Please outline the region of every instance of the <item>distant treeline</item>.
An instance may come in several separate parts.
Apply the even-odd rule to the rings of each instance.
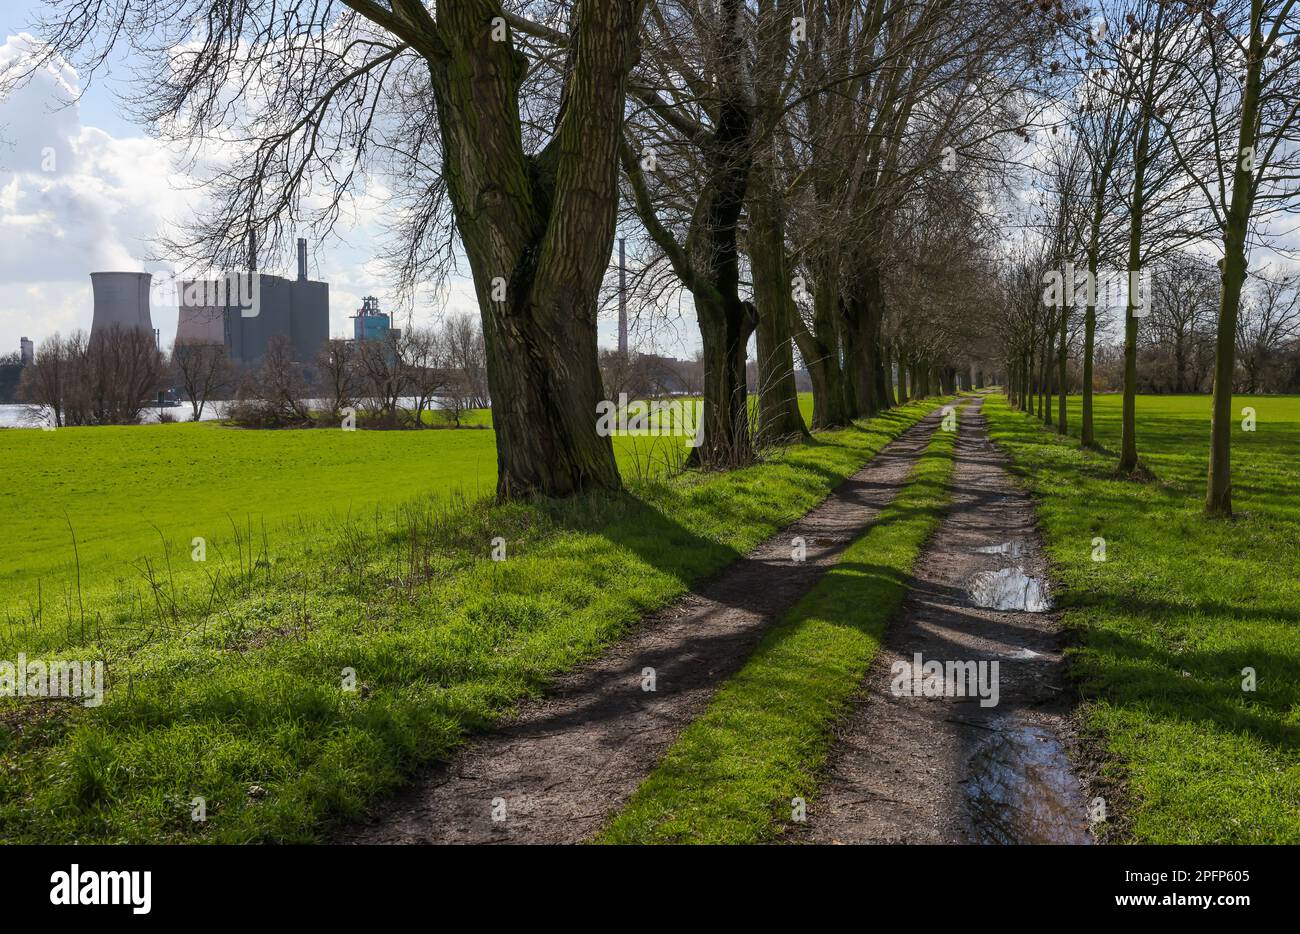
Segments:
[[[17,351],[0,357],[0,404],[12,404],[20,401],[18,397],[18,388],[22,370],[21,356]]]
[[[116,326],[89,336],[83,331],[49,337],[40,344],[33,364],[22,369],[17,354],[4,358],[0,372],[13,383],[1,383],[11,400],[28,404],[54,427],[135,424],[163,393],[184,401],[196,422],[215,402],[227,403],[223,415],[230,422],[249,427],[308,427],[318,424],[338,424],[343,417],[358,414],[361,427],[424,427],[426,412],[439,411],[449,424],[459,426],[465,412],[490,405],[482,327],[476,318],[465,315],[446,318],[438,327],[392,330],[381,338],[367,341],[329,340],[313,361],[295,360],[289,340],[277,335],[257,363],[244,368],[232,361],[224,344],[178,342],[169,356],[157,349],[151,332]]]

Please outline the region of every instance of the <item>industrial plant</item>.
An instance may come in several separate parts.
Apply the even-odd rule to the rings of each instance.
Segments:
[[[313,361],[329,337],[329,285],[325,282],[309,280],[307,272],[307,240],[297,239],[297,278],[292,280],[277,276],[257,273],[255,240],[250,236],[248,273],[230,273],[219,279],[185,280],[178,283],[178,323],[176,340],[178,344],[223,343],[234,362],[253,364],[264,355],[271,338],[282,335],[289,339],[294,359],[303,363]]]
[[[248,271],[227,273],[216,279],[177,280],[176,287],[177,317],[176,344],[224,344],[234,362],[253,365],[265,354],[270,339],[282,335],[288,338],[295,361],[311,362],[329,338],[329,283],[308,279],[306,239],[297,239],[298,274],[295,280],[257,272],[255,239],[250,236]],[[94,303],[91,337],[114,326],[158,333],[152,322],[150,300],[152,275],[148,272],[91,272]]]
[[[358,343],[369,341],[401,338],[401,330],[392,328],[390,316],[380,311],[378,298],[371,296],[365,296],[362,306],[353,317],[353,340]]]

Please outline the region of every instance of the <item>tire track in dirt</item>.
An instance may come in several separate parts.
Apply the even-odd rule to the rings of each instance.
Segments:
[[[526,704],[518,716],[499,729],[467,743],[454,758],[377,807],[370,822],[346,828],[333,838],[341,843],[577,843],[593,836],[647,775],[684,728],[705,709],[720,685],[746,661],[765,629],[808,592],[901,489],[940,422],[941,410],[936,409],[890,444],[816,508],[665,609],[647,617],[636,631],[594,661],[560,678],[544,699]],[[806,539],[805,561],[792,561],[792,538]],[[642,671],[655,668],[656,691],[642,691]]]
[[[970,596],[971,582],[1014,567],[1045,582],[1046,576],[1032,501],[1010,481],[1003,457],[989,441],[980,402],[966,410],[957,443],[951,509],[914,569],[912,587],[845,719],[841,722],[806,823],[788,836],[794,843],[1091,843],[1084,790],[1065,753],[1071,706],[1063,670],[1059,613],[981,609]],[[916,652],[926,661],[999,662],[997,706],[983,706],[977,696],[895,696],[894,663],[914,665]]]

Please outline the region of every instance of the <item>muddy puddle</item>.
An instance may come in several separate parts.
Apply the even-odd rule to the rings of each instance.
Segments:
[[[1014,558],[1019,558],[1029,553],[1030,544],[1021,539],[1016,539],[1003,543],[975,548],[973,553],[999,555]]]
[[[972,576],[968,584],[968,593],[972,603],[978,607],[1003,611],[1020,611],[1040,613],[1051,609],[1051,600],[1047,585],[1043,579],[1028,575],[1019,567],[1011,567],[993,571],[981,572]]]
[[[977,749],[969,761],[968,774],[963,784],[975,842],[990,844],[1089,844],[1094,841],[1088,829],[1086,802],[1072,773],[1066,752],[1051,730],[1013,720],[995,723],[996,732]]]

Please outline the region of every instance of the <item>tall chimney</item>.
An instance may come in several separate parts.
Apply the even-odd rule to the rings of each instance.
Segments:
[[[307,272],[307,239],[298,237],[297,242],[298,272],[298,281],[306,281],[308,277]]]
[[[627,311],[625,238],[619,237],[619,317],[618,350],[621,356],[626,356],[628,352],[628,328]]]
[[[257,250],[256,235],[255,231],[250,229],[248,235],[248,266],[250,272],[257,272]]]

